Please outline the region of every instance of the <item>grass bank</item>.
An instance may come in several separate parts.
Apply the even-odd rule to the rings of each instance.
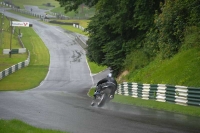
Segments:
[[[0,120],[0,132],[3,133],[67,133],[65,132],[64,132],[56,130],[46,129],[38,128],[28,125],[28,124],[18,120],[13,119],[15,120]]]
[[[200,85],[200,74],[199,68],[200,64],[200,48],[192,48],[190,49],[181,51],[172,58],[164,60],[160,60],[160,58],[159,57],[152,62],[147,66],[141,69],[134,71],[130,72],[124,79],[130,82],[139,82],[151,84],[163,84],[180,85],[194,87],[199,87]]]

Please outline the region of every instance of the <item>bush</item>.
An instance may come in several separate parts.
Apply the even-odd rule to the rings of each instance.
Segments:
[[[126,56],[128,57],[126,57],[124,65],[126,66],[126,69],[130,71],[133,70],[137,69],[142,68],[148,64],[149,62],[148,56],[145,54],[143,50],[137,50],[132,52],[128,55]]]
[[[200,28],[195,26],[190,26],[192,27],[187,27],[185,33],[185,38],[183,43],[182,50],[186,50],[194,47],[200,47],[200,41],[199,43],[200,37],[200,33],[199,35]]]

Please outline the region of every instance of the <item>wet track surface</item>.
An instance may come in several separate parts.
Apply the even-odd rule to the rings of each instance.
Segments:
[[[39,35],[46,45],[50,53],[50,64],[49,71],[46,78],[44,80],[39,86],[30,90],[18,92],[13,91],[11,92],[0,92],[0,118],[5,119],[19,119],[37,127],[56,129],[77,133],[155,133],[198,133],[200,129],[200,119],[194,117],[161,111],[114,103],[110,103],[109,105],[102,108],[92,107],[90,106],[91,98],[87,96],[88,90],[101,78],[105,76],[107,72],[102,73],[94,76],[91,76],[85,57],[85,52],[75,41],[75,33],[65,31],[58,27],[47,25],[35,19],[28,19],[20,16],[5,12],[7,16],[15,18],[21,21],[27,21],[33,24],[33,28],[38,35]],[[34,43],[34,41],[30,43]]]

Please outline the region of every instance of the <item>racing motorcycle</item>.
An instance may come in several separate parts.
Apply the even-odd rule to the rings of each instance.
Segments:
[[[100,107],[104,106],[105,104],[109,102],[112,98],[110,94],[112,90],[112,87],[106,84],[103,84],[101,89],[99,93],[100,94],[96,94],[96,98],[94,98],[91,104],[91,106],[94,106],[97,102],[97,106]]]

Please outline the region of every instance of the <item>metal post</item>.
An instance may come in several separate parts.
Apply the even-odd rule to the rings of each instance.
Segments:
[[[4,42],[3,43],[3,39],[4,27],[4,14],[2,14],[2,18],[3,16],[2,21],[2,32],[1,36],[2,40],[2,46]]]
[[[21,37],[20,27],[19,30],[19,37]]]
[[[2,23],[3,18],[3,14],[1,14],[1,22],[0,31],[1,35],[0,42],[0,47],[2,44],[2,35],[3,29],[2,31],[3,27],[3,23],[2,25],[3,21]]]
[[[13,30],[12,21],[12,17],[11,19],[10,28],[11,32],[10,45],[10,57],[11,59],[11,55],[12,45],[12,34]]]

